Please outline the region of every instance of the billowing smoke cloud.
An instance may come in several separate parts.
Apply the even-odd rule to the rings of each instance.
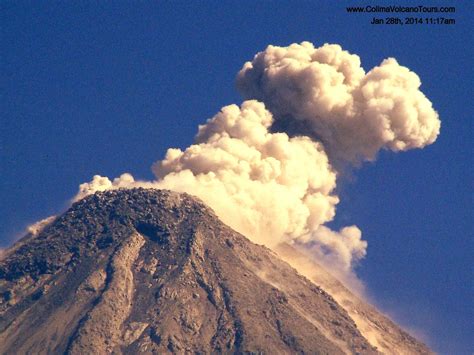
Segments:
[[[306,137],[289,138],[285,133],[272,134],[268,130],[273,121],[271,113],[265,109],[264,105],[256,101],[245,101],[240,108],[234,105],[224,107],[220,113],[199,128],[196,143],[185,150],[169,149],[164,160],[156,163],[152,168],[161,186],[180,191],[191,191],[216,209],[225,222],[255,241],[271,246],[283,241],[294,239],[315,229],[333,218],[338,198],[331,194],[336,185],[336,174],[331,168],[322,146]]]
[[[334,166],[374,159],[379,149],[386,148],[396,151],[425,146],[436,139],[440,125],[437,115],[428,99],[418,90],[420,83],[418,76],[389,58],[366,74],[360,66],[359,58],[344,51],[337,45],[326,45],[315,49],[312,44],[305,42],[284,48],[270,46],[245,65],[238,75],[237,84],[246,97],[258,99],[243,102],[241,106],[233,105],[227,106],[198,129],[194,144],[184,150],[169,148],[164,159],[152,165],[156,180],[151,182],[137,181],[129,174],[124,174],[112,181],[105,177],[95,176],[92,181],[81,185],[75,201],[95,192],[110,189],[138,187],[163,188],[195,194],[213,208],[223,221],[255,242],[267,245],[272,248],[282,242],[287,242],[311,252],[318,260],[338,273],[353,278],[352,266],[366,255],[367,242],[361,240],[361,231],[355,226],[349,226],[335,232],[324,225],[333,219],[339,198],[335,195],[337,173]]]
[[[418,76],[392,58],[387,59],[367,73],[362,69],[359,57],[343,50],[339,45],[326,44],[316,49],[309,41],[284,47],[270,46],[264,51],[257,54],[251,62],[247,62],[237,76],[237,86],[246,98],[256,99],[265,103],[276,119],[276,129],[285,129],[322,141],[332,160],[354,163],[366,160],[374,160],[378,151],[383,148],[395,151],[403,151],[414,148],[421,148],[434,142],[439,133],[440,123],[437,113],[433,109],[431,103],[419,89],[421,83]]]

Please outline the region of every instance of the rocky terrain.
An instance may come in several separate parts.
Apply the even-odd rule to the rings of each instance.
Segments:
[[[132,189],[103,192],[84,198],[38,233],[28,235],[6,252],[0,264],[0,354],[46,354],[69,353],[73,354],[146,353],[247,353],[377,354],[392,344],[378,339],[377,349],[360,319],[354,319],[354,308],[330,295],[330,282],[326,280],[327,290],[304,277],[272,251],[251,242],[219,221],[211,209],[192,196],[161,190]],[[389,339],[406,343],[407,353],[430,353],[426,347],[388,320],[378,332],[399,332]],[[362,316],[376,318],[375,323],[380,324],[376,310],[371,308]]]

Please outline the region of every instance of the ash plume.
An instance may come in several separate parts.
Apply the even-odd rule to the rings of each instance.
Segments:
[[[317,49],[310,43],[305,42],[285,47],[270,46],[245,65],[237,76],[237,87],[248,100],[240,105],[228,105],[198,129],[194,144],[183,150],[174,148],[168,149],[164,159],[154,163],[152,169],[156,177],[155,181],[136,181],[128,172],[113,180],[96,175],[92,181],[81,185],[75,201],[97,191],[133,187],[164,188],[196,195],[213,208],[218,216],[231,227],[256,242],[274,248],[283,241],[311,252],[317,259],[343,278],[354,279],[353,266],[366,255],[367,242],[361,239],[361,232],[357,226],[347,226],[338,231],[331,230],[325,224],[334,218],[339,199],[335,192],[339,166],[346,164],[358,165],[363,161],[374,160],[379,149],[389,149],[396,152],[425,146],[434,142],[439,132],[440,122],[430,102],[419,89],[420,83],[418,76],[392,58],[384,60],[381,65],[365,73],[361,66],[359,57],[345,51],[338,45],[325,45]]]
[[[309,136],[314,139],[322,141],[333,162],[357,164],[363,161],[373,161],[379,149],[388,149],[397,152],[417,148],[421,148],[434,142],[439,134],[440,124],[438,116],[431,103],[419,89],[421,82],[419,77],[407,68],[398,64],[394,58],[385,59],[382,63],[366,73],[362,67],[359,57],[344,50],[338,44],[326,44],[316,49],[309,41],[284,47],[268,46],[265,51],[258,53],[251,62],[246,62],[237,77],[237,86],[245,98],[261,100],[274,115],[278,126],[296,127],[296,134]]]

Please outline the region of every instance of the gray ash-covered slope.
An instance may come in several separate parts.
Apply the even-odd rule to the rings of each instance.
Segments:
[[[162,190],[133,189],[98,193],[80,201],[36,235],[27,236],[7,252],[0,264],[0,353],[9,354],[36,353],[71,353],[75,354],[197,352],[201,353],[224,352],[304,353],[338,354],[347,353],[373,354],[377,352],[361,334],[347,312],[326,292],[300,275],[268,249],[254,244],[222,223],[208,207],[194,197]]]
[[[361,333],[377,350],[387,355],[403,355],[426,354],[434,354],[427,346],[416,339],[396,324],[388,317],[379,311],[373,306],[367,303],[353,293],[348,289],[336,278],[320,265],[299,251],[287,244],[281,244],[275,250],[282,259],[289,262],[301,273],[331,295],[348,313],[351,318],[353,319]]]

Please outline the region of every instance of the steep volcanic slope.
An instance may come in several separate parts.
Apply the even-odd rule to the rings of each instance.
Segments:
[[[283,260],[287,261],[293,266],[302,274],[326,291],[348,312],[349,316],[353,319],[361,333],[369,342],[372,345],[385,354],[395,355],[400,354],[408,355],[415,354],[433,354],[426,345],[420,342],[398,326],[386,316],[348,290],[345,286],[321,266],[288,244],[280,244],[276,250],[278,254]]]
[[[361,334],[347,312],[326,292],[300,275],[268,249],[254,244],[219,221],[212,211],[198,200],[188,195],[156,190],[134,189],[98,193],[81,200],[37,235],[28,236],[7,252],[0,265],[0,353],[10,354],[33,353],[110,353],[223,352],[310,353],[333,354],[354,353],[373,354],[377,352]]]

